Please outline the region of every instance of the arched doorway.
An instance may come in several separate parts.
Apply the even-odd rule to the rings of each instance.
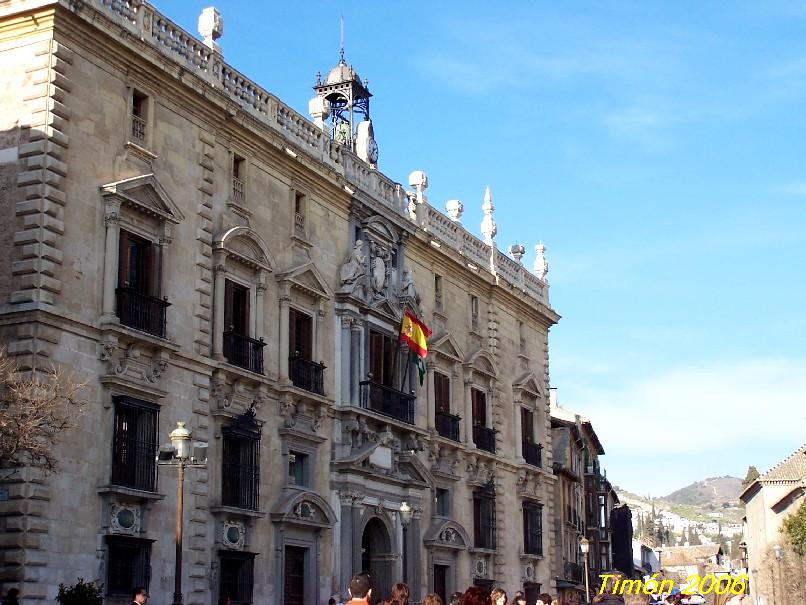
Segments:
[[[392,551],[391,539],[387,529],[380,519],[374,517],[365,526],[362,537],[362,571],[370,574],[370,579],[373,591],[372,598],[373,602],[378,599],[388,599],[392,581],[391,574],[392,562],[395,557]]]

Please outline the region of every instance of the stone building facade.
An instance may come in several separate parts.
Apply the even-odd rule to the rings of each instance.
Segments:
[[[413,171],[408,190],[379,172],[366,86],[343,58],[317,85],[309,108],[312,122],[224,62],[216,41],[222,30],[220,15],[208,8],[199,21],[203,43],[139,0],[8,0],[0,2],[1,113],[0,174],[4,220],[0,226],[0,337],[23,371],[60,364],[88,382],[89,409],[59,448],[60,471],[47,476],[26,468],[2,474],[0,582],[21,588],[25,604],[54,598],[58,584],[81,578],[102,580],[109,603],[125,603],[132,585],[147,584],[155,602],[168,602],[173,591],[177,469],[154,461],[177,421],[186,423],[197,446],[207,444],[206,466],[185,469],[182,585],[186,604],[209,604],[226,592],[237,603],[320,603],[343,592],[351,573],[367,570],[382,597],[393,581],[409,581],[416,602],[429,590],[445,596],[474,582],[526,588],[531,594],[554,587],[553,500],[547,331],[559,318],[549,305],[542,245],[533,273],[522,265],[523,245],[499,251],[490,192],[483,199],[482,240],[461,226],[462,203],[452,199],[445,216],[428,203],[426,174]],[[415,313],[432,329],[423,386],[416,366],[397,344],[403,308]]]

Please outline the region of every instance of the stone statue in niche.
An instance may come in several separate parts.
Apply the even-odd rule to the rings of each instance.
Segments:
[[[355,243],[353,248],[345,261],[340,268],[340,279],[343,284],[352,284],[365,274],[365,262],[366,258],[363,249],[364,241],[359,239]]]
[[[373,291],[378,295],[382,295],[387,281],[387,252],[383,247],[373,242],[371,251],[372,253],[371,270]]]
[[[403,298],[407,298],[419,302],[419,298],[409,269],[405,269],[403,273],[400,296]]]

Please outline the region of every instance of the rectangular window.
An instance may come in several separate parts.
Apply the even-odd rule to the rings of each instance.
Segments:
[[[532,411],[525,408],[521,408],[521,421],[522,441],[525,443],[534,443],[534,414]]]
[[[434,275],[434,292],[435,300],[434,298],[435,308],[438,311],[442,311],[443,307],[443,289],[442,276],[438,275]]]
[[[524,552],[528,554],[543,555],[542,515],[542,505],[525,501],[522,512],[523,518],[523,528]]]
[[[236,154],[232,154],[232,197],[234,201],[242,203],[245,199],[246,159]]]
[[[395,381],[393,376],[394,366],[394,357],[398,352],[397,341],[394,337],[371,330],[370,333],[370,366],[372,374],[372,382],[394,388]]]
[[[473,388],[471,392],[473,423],[474,426],[478,426],[487,427],[487,410],[486,393],[479,389]]]
[[[436,515],[448,518],[451,516],[450,511],[450,492],[446,489],[440,488],[436,488],[435,495],[435,507]]]
[[[249,336],[250,312],[249,314],[250,300],[250,289],[242,285],[227,279],[225,282],[225,329],[241,336]]]
[[[308,361],[312,361],[313,357],[312,319],[311,316],[291,307],[289,310],[289,324],[290,328],[289,341],[289,351],[292,357],[296,357]]]
[[[235,431],[227,427],[222,430],[223,444],[222,467],[222,505],[249,510],[257,510],[259,499],[259,436]]]
[[[151,542],[127,537],[107,536],[107,545],[106,594],[110,596],[131,597],[133,587],[142,586],[148,588],[150,577],[150,556]]]
[[[148,111],[148,96],[135,89],[132,94],[131,117],[131,135],[133,140],[141,144],[146,144]]]
[[[295,192],[294,199],[294,226],[296,234],[305,234],[305,195],[299,192]]]
[[[478,331],[479,327],[479,300],[477,296],[471,295],[470,298],[471,324],[471,330]]]
[[[129,397],[113,397],[115,409],[113,441],[112,472],[111,483],[117,485],[145,491],[156,491],[156,469],[158,409],[156,405]]]
[[[220,563],[220,575],[219,596],[231,599],[232,605],[247,605],[252,603],[253,597],[253,574],[254,554],[239,552],[221,551],[219,555]]]
[[[440,413],[449,414],[451,410],[450,391],[450,380],[449,376],[440,372],[434,372],[435,402],[436,411]]]
[[[302,486],[308,486],[308,468],[309,458],[307,454],[291,451],[288,455],[288,474],[289,482],[295,485]]]
[[[118,286],[143,295],[159,295],[158,284],[157,247],[152,242],[124,230],[120,230],[118,281]]]
[[[491,486],[474,492],[473,499],[474,523],[474,545],[476,548],[495,549],[495,493]]]

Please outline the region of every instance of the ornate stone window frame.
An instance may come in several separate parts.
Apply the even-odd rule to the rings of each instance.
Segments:
[[[498,374],[492,354],[483,349],[478,349],[469,355],[464,364],[465,404],[465,442],[468,447],[475,448],[473,440],[472,395],[471,391],[474,387],[486,393],[487,416],[488,428],[495,429],[495,425],[499,423],[498,413],[496,409],[498,390]],[[496,452],[500,451],[501,433],[496,432]]]
[[[532,372],[528,372],[512,384],[513,400],[513,412],[515,428],[515,457],[520,462],[524,461],[523,457],[521,437],[522,433],[521,426],[521,407],[534,412],[535,416],[533,429],[535,433],[533,437],[536,443],[540,443],[546,438],[546,429],[547,415],[545,410],[541,410],[541,402],[545,401],[536,376]]]

